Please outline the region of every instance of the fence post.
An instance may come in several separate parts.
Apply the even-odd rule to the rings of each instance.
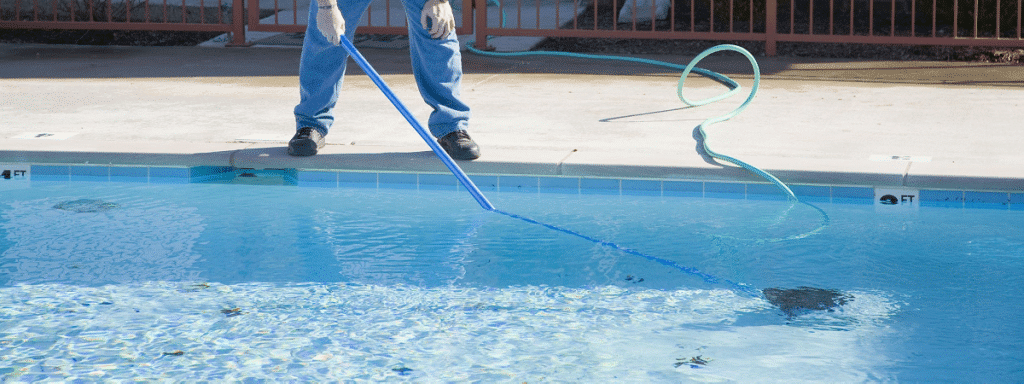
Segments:
[[[481,50],[494,50],[488,46],[487,37],[487,0],[472,0],[474,11],[475,9],[475,19],[474,28],[475,32],[474,43],[474,48]]]
[[[765,49],[767,57],[774,57],[776,54],[777,30],[777,0],[766,0],[766,18],[765,45]]]
[[[233,0],[232,5],[232,22],[231,41],[225,45],[232,47],[244,47],[252,45],[246,43],[246,27],[245,0]],[[251,0],[257,2],[257,8],[258,6],[258,0]]]

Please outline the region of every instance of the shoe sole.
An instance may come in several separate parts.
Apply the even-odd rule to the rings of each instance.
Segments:
[[[319,145],[315,142],[311,140],[307,140],[306,142],[302,143],[289,143],[288,150],[288,154],[292,156],[311,156],[316,155],[323,145]]]
[[[452,158],[458,160],[474,160],[479,158],[480,156],[479,150],[459,155],[457,154],[453,154],[451,148],[443,143],[439,142],[440,145],[445,152]]]

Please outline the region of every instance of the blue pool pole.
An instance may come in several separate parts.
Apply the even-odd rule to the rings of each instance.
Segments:
[[[343,37],[341,43],[355,61],[412,126],[431,149],[469,192],[482,208],[492,212],[495,208],[469,178],[454,161],[440,146],[417,119],[412,115],[408,109],[385,83],[380,76],[349,40]]]

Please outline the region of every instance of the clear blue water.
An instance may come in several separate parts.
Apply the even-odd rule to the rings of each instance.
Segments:
[[[832,221],[821,233],[794,241],[765,242],[817,229],[821,214],[807,206],[775,201],[698,198],[513,193],[487,194],[497,207],[757,288],[808,286],[839,290],[854,298],[838,309],[787,316],[766,300],[618,250],[480,209],[465,192],[427,190],[337,189],[209,184],[159,185],[98,183],[43,183],[0,193],[0,376],[4,381],[153,379],[178,381],[266,379],[273,380],[596,382],[1024,382],[1024,292],[1024,211],[922,207],[911,212],[883,213],[870,205],[819,203]],[[79,213],[53,208],[60,202],[95,198],[118,206],[102,212]]]

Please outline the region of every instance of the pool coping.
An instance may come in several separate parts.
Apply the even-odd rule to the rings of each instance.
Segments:
[[[1020,134],[1013,111],[1024,92],[1024,71],[1017,65],[759,58],[766,83],[750,111],[702,140],[689,130],[722,106],[677,114],[664,112],[686,110],[675,100],[662,100],[679,73],[673,70],[549,58],[507,59],[465,56],[465,93],[474,95],[474,125],[469,129],[484,149],[481,160],[457,162],[468,174],[566,178],[727,182],[757,185],[765,182],[743,169],[709,159],[700,146],[711,140],[715,149],[765,170],[791,185],[814,185],[1016,194],[1024,192],[1024,155],[1019,150]],[[143,48],[0,45],[11,87],[0,144],[0,163],[170,167],[216,167],[344,171],[351,172],[445,174],[447,170],[383,99],[366,77],[352,76],[345,83],[350,108],[360,108],[359,119],[331,134],[321,155],[297,159],[284,153],[292,125],[299,56],[296,52],[254,49]],[[415,100],[407,52],[371,51],[378,70]],[[703,62],[746,80],[748,66],[726,57]],[[710,91],[721,85],[710,81],[689,86]],[[661,56],[663,60],[686,63],[689,57]],[[651,97],[620,97],[627,87],[630,95],[650,93]],[[608,102],[613,96],[622,105],[611,109]],[[414,102],[418,115],[429,110]],[[984,134],[976,137],[961,133],[968,131]],[[879,115],[861,122],[859,116]]]
[[[297,157],[286,155],[286,143],[213,143],[150,141],[134,141],[130,143],[75,141],[21,141],[0,139],[0,163],[182,167],[203,166],[220,166],[237,168],[321,170],[381,172],[446,173],[447,169],[426,146],[367,146],[327,145],[317,156]],[[468,175],[504,175],[718,181],[756,183],[766,180],[732,164],[697,158],[689,154],[656,152],[626,154],[574,149],[554,150],[511,148],[487,148],[483,157],[474,161],[456,161]],[[787,184],[858,186],[1024,193],[1024,176],[1023,172],[993,167],[975,169],[902,159],[886,161],[865,161],[861,159],[802,158],[794,157],[781,159],[746,155],[743,160],[772,174]],[[109,151],[108,148],[130,148],[131,151]],[[20,150],[3,149],[20,146]]]

